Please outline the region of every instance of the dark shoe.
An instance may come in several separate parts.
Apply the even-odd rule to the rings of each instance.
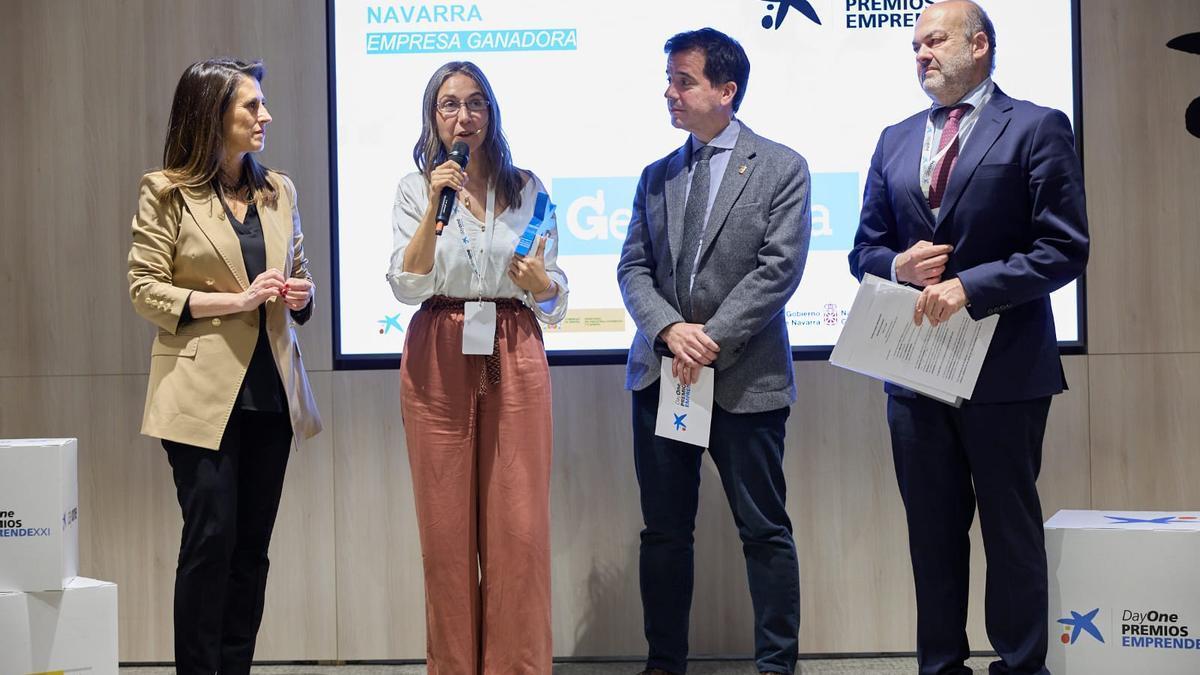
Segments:
[[[647,669],[641,672],[637,675],[676,675],[672,673],[662,669],[654,668],[652,669]]]

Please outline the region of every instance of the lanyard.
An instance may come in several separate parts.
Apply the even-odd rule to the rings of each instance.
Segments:
[[[960,122],[958,130],[953,139],[948,142],[935,154],[921,164],[921,184],[927,194],[933,171],[937,164],[949,151],[956,142],[961,142],[962,135],[972,128],[982,111],[984,105],[977,105]],[[930,156],[934,152],[935,134],[933,119],[933,111],[927,117],[925,136],[922,157]]]
[[[481,299],[485,285],[481,264],[486,265],[488,260],[486,252],[490,251],[492,242],[494,238],[495,226],[494,220],[496,195],[494,184],[489,184],[486,200],[484,224],[484,234],[487,238],[486,245],[479,251],[482,261],[476,261],[469,237],[462,223],[462,212],[463,206],[456,202],[454,219],[459,233],[463,251],[471,268],[477,297]]]

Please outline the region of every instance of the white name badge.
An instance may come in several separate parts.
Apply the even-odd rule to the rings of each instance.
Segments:
[[[492,355],[494,348],[497,314],[495,302],[464,302],[463,355]]]
[[[702,447],[708,447],[713,406],[714,384],[714,370],[710,367],[701,368],[697,382],[691,385],[683,385],[672,374],[672,358],[662,358],[661,363],[660,397],[657,416],[655,435]]]

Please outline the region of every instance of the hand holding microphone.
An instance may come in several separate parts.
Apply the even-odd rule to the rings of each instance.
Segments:
[[[446,162],[435,169],[431,175],[431,191],[438,196],[438,205],[435,217],[435,235],[440,236],[453,211],[458,192],[466,186],[467,178],[465,171],[469,158],[469,148],[465,142],[457,141],[453,145]]]

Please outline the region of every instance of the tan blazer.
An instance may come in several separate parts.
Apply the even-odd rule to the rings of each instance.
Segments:
[[[156,197],[169,182],[161,171],[147,174],[141,179],[138,211],[132,222],[133,242],[128,258],[130,294],[136,312],[160,328],[152,346],[148,389],[141,432],[147,435],[210,449],[218,449],[257,342],[259,315],[257,310],[179,323],[188,295],[193,291],[240,293],[250,286],[239,242],[213,189],[184,189],[164,204]],[[295,439],[299,440],[313,437],[323,427],[308,382],[294,328],[294,320],[282,300],[266,303],[267,335],[286,395]],[[277,268],[292,277],[311,279],[304,254],[295,188],[288,177],[272,171],[268,177],[279,193],[275,205],[259,204],[268,268]]]

